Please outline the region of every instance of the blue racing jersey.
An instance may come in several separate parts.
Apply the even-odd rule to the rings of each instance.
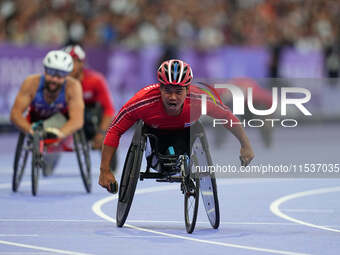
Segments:
[[[65,94],[65,86],[66,80],[65,82],[62,86],[61,91],[60,91],[58,96],[55,101],[50,104],[47,103],[44,98],[44,93],[45,77],[43,74],[40,79],[39,87],[38,88],[34,98],[30,105],[29,110],[29,119],[31,122],[35,122],[39,120],[44,120],[50,117],[56,113],[61,113],[65,115],[67,115],[67,106]]]

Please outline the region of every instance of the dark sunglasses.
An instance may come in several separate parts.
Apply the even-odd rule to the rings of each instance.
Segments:
[[[65,77],[70,73],[68,72],[67,72],[55,69],[45,67],[45,73],[51,76],[56,77]]]

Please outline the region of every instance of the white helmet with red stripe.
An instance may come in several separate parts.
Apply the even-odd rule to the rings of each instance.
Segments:
[[[176,59],[172,59],[162,63],[159,68],[157,73],[158,79],[161,84],[166,85],[170,84],[171,85],[186,86],[190,85],[193,78],[192,70],[191,69],[190,65],[186,63],[183,61]]]
[[[71,45],[66,47],[65,46],[64,51],[68,53],[74,58],[76,58],[80,60],[81,61],[83,61],[84,60],[86,56],[85,52],[81,46],[79,45]]]

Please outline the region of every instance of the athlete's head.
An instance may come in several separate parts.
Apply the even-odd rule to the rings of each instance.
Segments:
[[[180,60],[174,59],[163,62],[159,68],[157,73],[160,84],[160,89],[162,101],[166,111],[170,115],[177,115],[181,113],[183,104],[185,100],[187,93],[187,89],[191,82],[193,77],[191,68],[188,64]]]
[[[80,78],[83,71],[84,65],[84,61],[86,56],[85,52],[81,46],[79,45],[71,45],[64,48],[64,51],[70,54],[73,59],[74,64],[74,68],[71,74],[71,76],[77,79],[79,79]]]
[[[171,84],[172,85],[184,86],[185,87],[190,85],[193,78],[192,70],[191,69],[190,65],[186,63],[183,61],[175,59],[170,59],[172,60],[165,61],[161,64],[157,72],[158,80],[160,84],[167,85]]]
[[[67,53],[63,51],[59,50],[53,50],[48,52],[44,59],[43,58],[43,63],[45,71],[45,86],[48,91],[52,93],[58,91],[61,87],[65,81],[66,77],[73,69],[73,61],[71,56]]]

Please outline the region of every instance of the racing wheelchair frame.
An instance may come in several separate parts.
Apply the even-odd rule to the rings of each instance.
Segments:
[[[12,191],[17,192],[22,179],[30,151],[32,155],[31,166],[31,178],[32,192],[33,196],[37,196],[38,186],[38,182],[40,173],[46,165],[44,158],[44,156],[47,152],[47,144],[51,144],[58,139],[46,139],[47,135],[44,131],[42,125],[39,125],[32,136],[21,132],[20,131],[15,153],[12,182]],[[87,193],[91,193],[91,166],[89,150],[89,146],[86,140],[83,128],[73,134],[74,149],[76,152],[77,159],[82,180]]]
[[[152,153],[157,157],[159,169],[157,171],[152,164],[152,158],[147,158],[147,168],[144,172],[140,171],[144,152],[146,145],[147,139],[157,141],[157,136],[148,132],[142,121],[139,121],[136,126],[135,132],[126,157],[120,183],[116,216],[116,223],[118,227],[122,227],[127,219],[134,195],[138,179],[142,181],[145,179],[156,179],[157,182],[167,182],[171,183],[176,182],[180,183],[180,187],[184,197],[184,216],[186,229],[187,233],[192,233],[195,227],[196,223],[199,201],[199,193],[201,193],[202,200],[211,226],[215,229],[219,228],[220,221],[219,204],[218,200],[216,180],[213,172],[205,171],[206,172],[196,171],[196,166],[207,166],[212,165],[212,162],[205,133],[200,123],[195,124],[197,131],[193,133],[190,143],[191,151],[190,155],[163,155],[158,152],[156,145]],[[151,167],[157,172],[150,172]]]

